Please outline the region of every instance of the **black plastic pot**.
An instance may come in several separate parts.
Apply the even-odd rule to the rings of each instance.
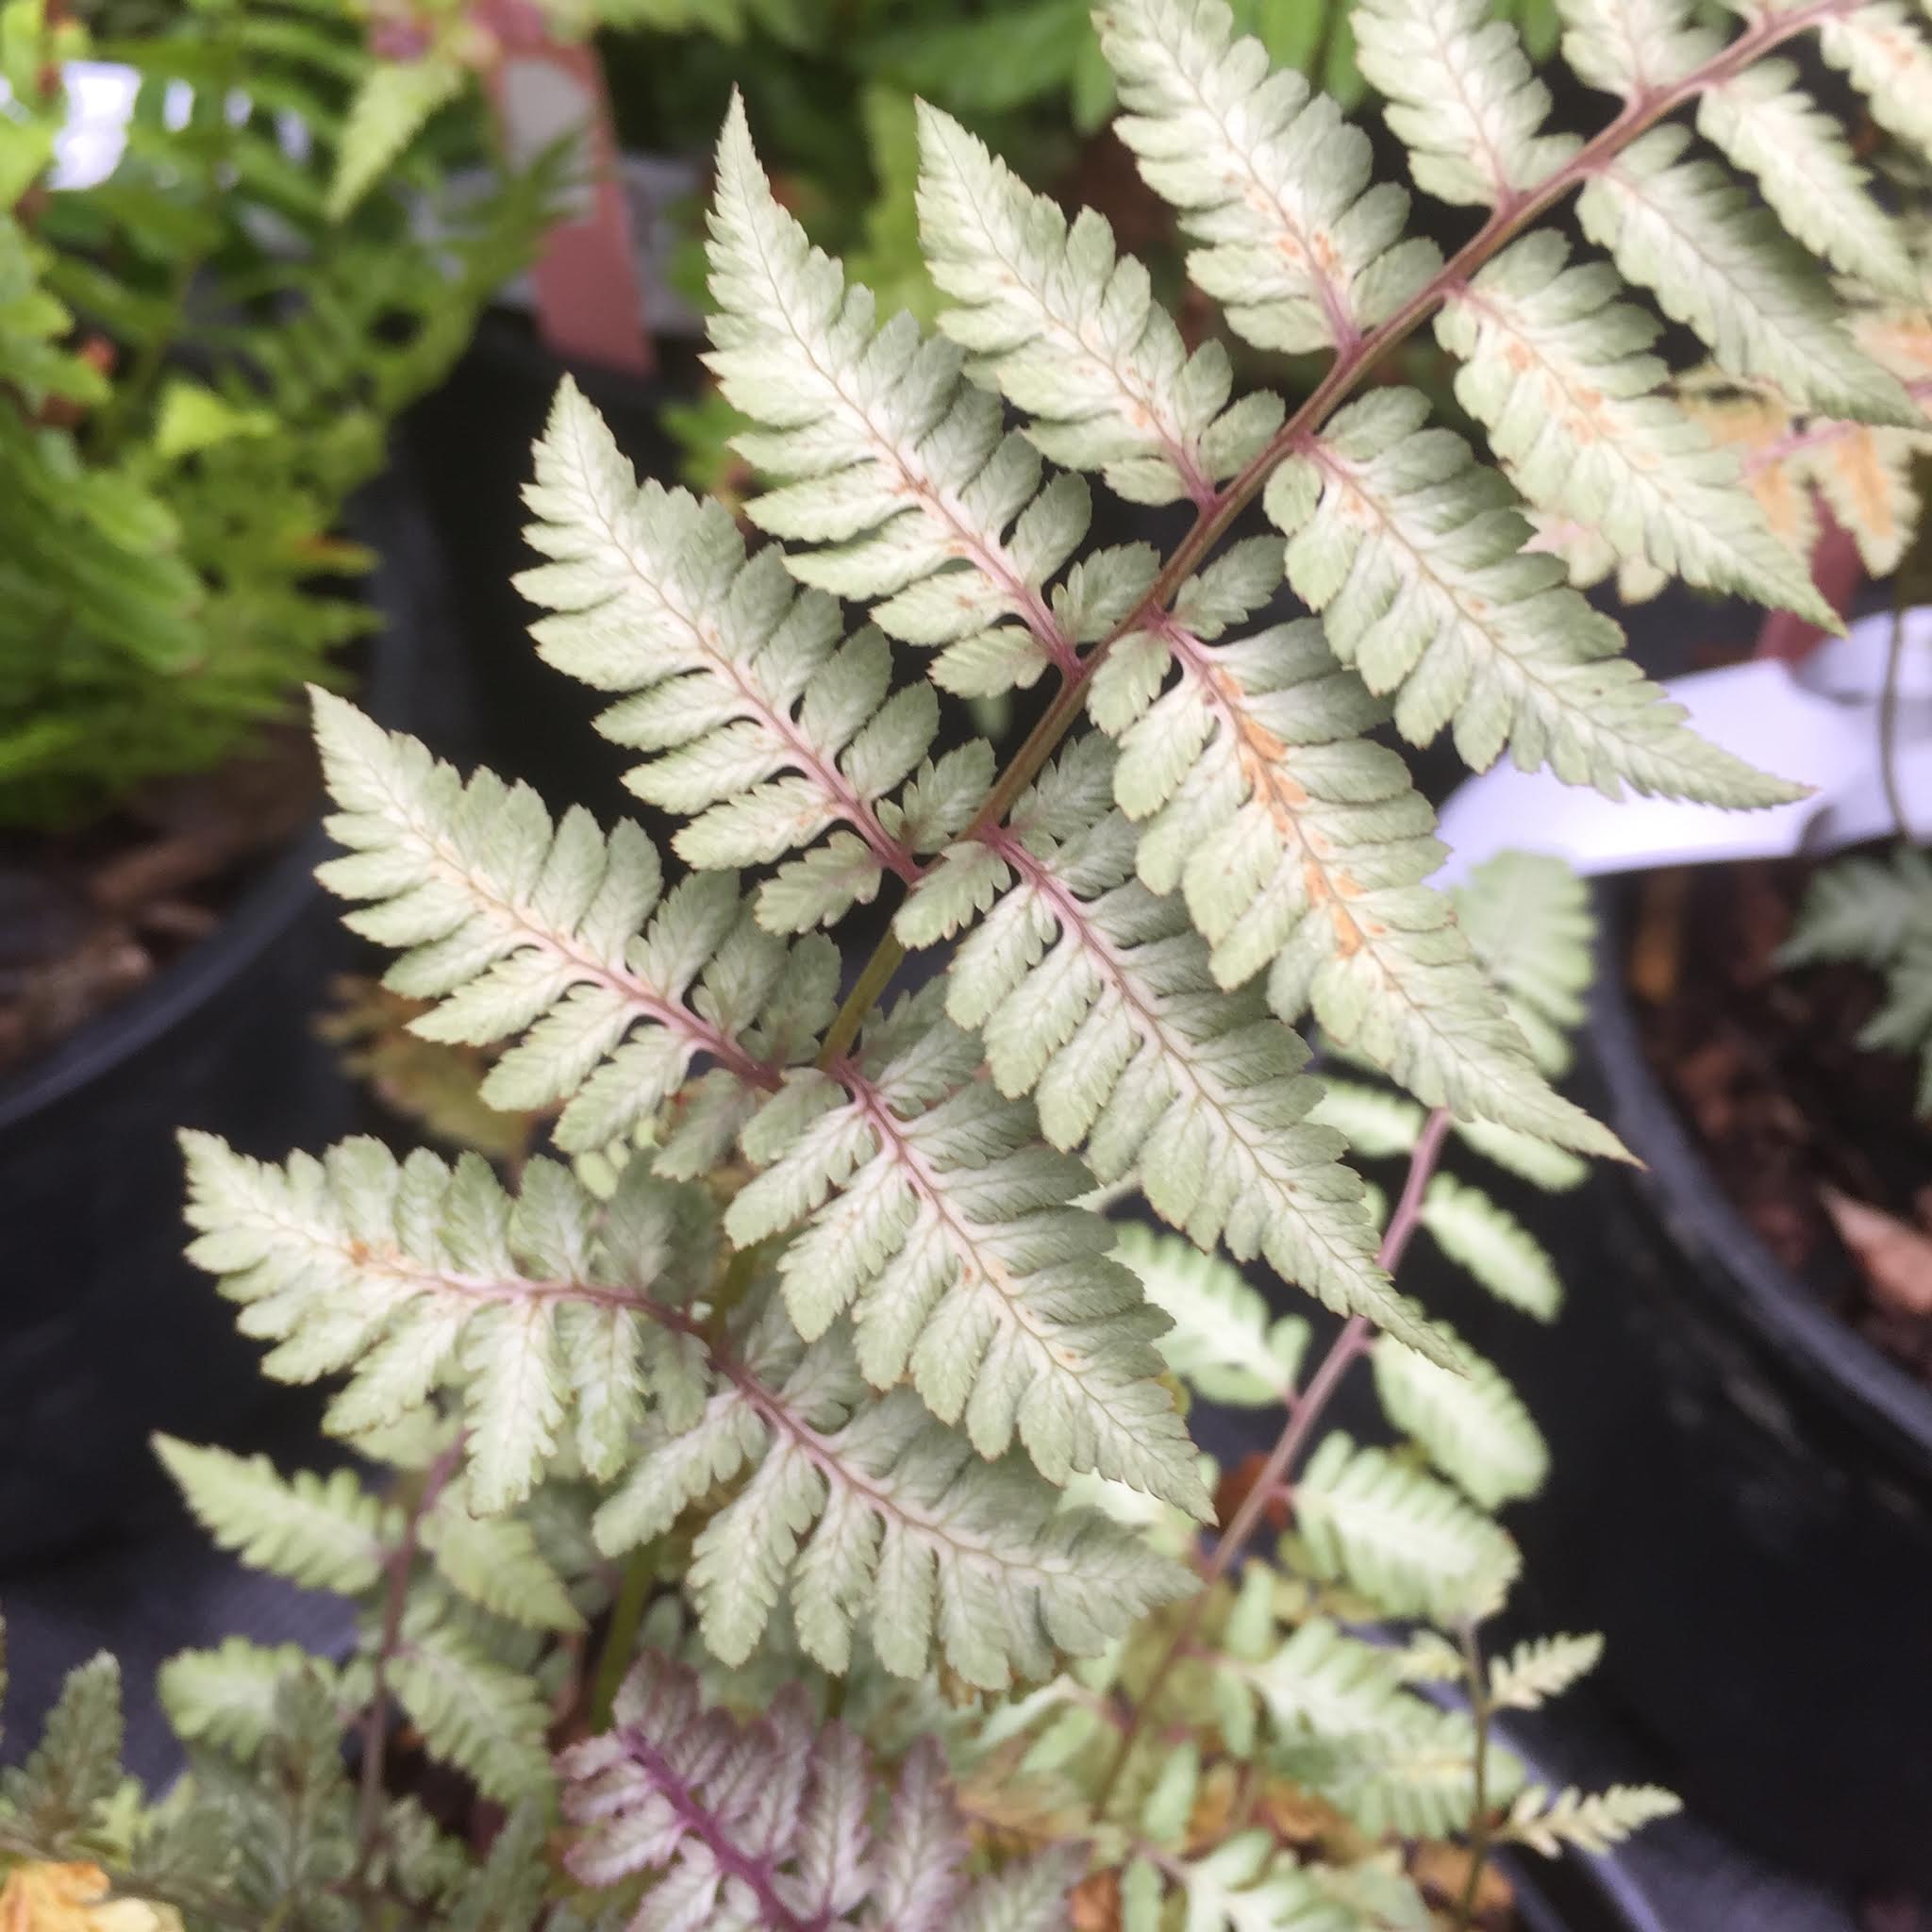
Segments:
[[[1624,990],[1618,895],[1599,894],[1603,939],[1578,1096],[1614,1127],[1644,1167],[1601,1167],[1577,1193],[1550,1198],[1499,1189],[1551,1246],[1570,1292],[1563,1318],[1547,1331],[1418,1282],[1425,1305],[1446,1303],[1522,1390],[1553,1444],[1553,1473],[1546,1493],[1511,1519],[1525,1552],[1526,1597],[1547,1625],[1603,1629],[1608,1641],[1600,1679],[1692,1808],[1784,1868],[1848,1884],[1932,1884],[1932,1393],[1840,1324],[1814,1291],[1775,1261],[1724,1196],[1643,1059]]]
[[[353,1090],[311,1025],[343,938],[331,903],[311,876],[325,848],[319,824],[263,870],[216,932],[134,996],[83,1027],[0,1088],[0,1224],[6,1240],[6,1286],[0,1292],[0,1574],[141,1515],[160,1485],[146,1441],[155,1429],[243,1445],[288,1419],[290,1396],[261,1380],[258,1348],[235,1333],[234,1311],[183,1258],[182,1167],[174,1134],[180,1126],[207,1127],[258,1157],[324,1144],[351,1125]],[[365,703],[391,722],[405,708],[433,558],[408,491],[391,479],[361,499],[353,523],[382,550],[372,591],[387,622],[373,649]]]

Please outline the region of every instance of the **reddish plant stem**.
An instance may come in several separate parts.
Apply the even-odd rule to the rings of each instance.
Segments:
[[[1191,1650],[1211,1593],[1244,1550],[1350,1367],[1370,1347],[1374,1333],[1365,1316],[1355,1315],[1341,1327],[1305,1388],[1288,1401],[1286,1424],[1266,1461],[1204,1567],[1202,1588],[1190,1602],[1135,1710],[1133,1722],[1123,1735],[1094,1804],[1097,1814],[1104,1812],[1150,1712],[1180,1659]],[[1454,1118],[1446,1108],[1438,1108],[1430,1113],[1413,1150],[1403,1191],[1376,1257],[1385,1273],[1394,1273],[1418,1225],[1427,1185],[1437,1166]]]
[[[459,1434],[426,1471],[422,1487],[407,1513],[403,1535],[388,1558],[383,1620],[374,1664],[371,1697],[364,1720],[358,1838],[358,1874],[365,1875],[379,1834],[388,1724],[388,1665],[398,1650],[410,1577],[425,1522],[458,1468],[464,1449],[464,1435]]]

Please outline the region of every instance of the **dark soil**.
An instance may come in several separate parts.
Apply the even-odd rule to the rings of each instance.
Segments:
[[[1917,1068],[1907,1058],[1861,1049],[1855,1041],[1882,996],[1876,975],[1852,965],[1784,971],[1774,960],[1812,874],[1808,861],[1780,861],[1658,873],[1644,880],[1637,900],[1627,969],[1646,1056],[1703,1144],[1719,1184],[1775,1257],[1812,1286],[1856,1330],[1896,1361],[1932,1385],[1932,1313],[1914,1311],[1878,1281],[1840,1238],[1824,1200],[1832,1192],[1892,1216],[1907,1232],[1932,1233],[1932,1128],[1913,1113]]]
[[[290,727],[214,772],[152,785],[112,815],[70,834],[0,834],[0,1075],[25,1065],[138,990],[214,928],[262,862],[309,821],[319,793],[319,773],[307,735]]]

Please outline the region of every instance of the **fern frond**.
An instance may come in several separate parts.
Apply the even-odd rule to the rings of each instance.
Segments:
[[[541,656],[594,689],[627,694],[598,721],[604,735],[652,755],[626,781],[644,799],[689,819],[673,842],[686,862],[709,871],[762,864],[813,843],[837,827],[816,863],[789,863],[758,893],[760,923],[787,932],[833,922],[854,904],[870,902],[885,874],[916,880],[920,858],[958,833],[991,781],[991,752],[977,741],[922,769],[913,794],[895,804],[889,795],[921,766],[939,726],[938,700],[924,681],[893,692],[891,647],[875,630],[845,641],[834,599],[794,587],[775,547],[749,558],[730,513],[720,504],[638,479],[596,410],[567,377],[554,402],[525,498],[538,519],[525,534],[551,561],[516,578],[525,597],[554,613],[532,627]]]
[[[507,1806],[546,1798],[555,1785],[547,1737],[551,1715],[547,1702],[531,1675],[496,1662],[454,1622],[439,1616],[434,1602],[419,1599],[404,1620],[399,1649],[389,1664],[389,1678],[402,1706],[433,1755],[468,1774],[484,1794]]]
[[[1517,1797],[1496,1836],[1506,1840],[1524,1843],[1546,1857],[1558,1857],[1566,1845],[1595,1856],[1607,1853],[1647,1824],[1678,1814],[1682,1803],[1674,1793],[1656,1786],[1619,1786],[1588,1795],[1572,1787],[1557,1792],[1541,1786],[1528,1787]]]
[[[941,1421],[962,1423],[982,1456],[1001,1456],[1016,1437],[1052,1482],[1090,1470],[1203,1515],[1208,1506],[1188,1438],[1163,1388],[1153,1341],[1165,1321],[1142,1302],[1135,1277],[1109,1257],[1107,1224],[1071,1205],[1092,1186],[1086,1168],[1039,1143],[1033,1109],[975,1079],[981,1043],[942,1016],[937,985],[884,1021],[876,1045],[828,1073],[794,1074],[745,1131],[744,1148],[762,1171],[739,1191],[726,1214],[726,1230],[740,1248],[807,1222],[779,1257],[787,1304],[802,1335],[816,1340],[843,1310],[852,1309],[859,1362],[874,1387],[890,1388],[906,1376]]]
[[[1615,1139],[1546,1088],[1473,959],[1445,898],[1423,883],[1441,861],[1429,810],[1396,755],[1361,739],[1380,714],[1358,679],[1337,666],[1317,625],[1303,620],[1220,644],[1201,641],[1208,610],[1241,607],[1232,588],[1255,559],[1240,545],[1185,593],[1166,632],[1122,640],[1094,677],[1091,700],[1097,723],[1122,745],[1114,790],[1124,811],[1142,827],[1136,859],[1142,883],[1158,895],[1180,888],[1194,923],[1209,942],[1215,981],[1235,987],[1271,964],[1269,1004],[1291,1024],[1310,1007],[1326,1032],[1365,1054],[1425,1103],[1493,1119],[1592,1153],[1617,1154]],[[1169,690],[1159,688],[1171,659],[1183,675]]]
[[[1281,399],[1260,391],[1229,408],[1233,374],[1224,349],[1210,340],[1190,354],[1169,314],[1152,297],[1147,271],[1132,257],[1119,257],[1106,218],[1083,208],[1071,225],[1054,201],[1032,191],[950,116],[920,104],[921,225],[926,258],[940,288],[963,305],[941,312],[941,328],[971,355],[968,375],[991,384],[1030,419],[1026,434],[1046,458],[1073,469],[1100,470],[1114,491],[1133,502],[1203,501],[1259,450],[1283,418]]]
[[[1857,1037],[1860,1046],[1919,1057],[1921,1069],[1917,1105],[1920,1114],[1932,1114],[1932,858],[1903,844],[1886,858],[1852,858],[1836,860],[1814,875],[1791,932],[1778,953],[1778,963],[1789,968],[1845,959],[1873,967],[1884,974],[1885,997]]]
[[[1341,1131],[1353,1153],[1365,1159],[1386,1158],[1409,1153],[1415,1146],[1424,1121],[1424,1111],[1415,1103],[1385,1090],[1324,1076],[1322,1098],[1310,1116]]]
[[[1589,1634],[1527,1640],[1518,1644],[1507,1657],[1494,1659],[1490,1663],[1488,1699],[1493,1708],[1537,1709],[1591,1673],[1600,1659],[1604,1648],[1602,1637]]]
[[[1425,1839],[1450,1837],[1466,1828],[1474,1807],[1474,1740],[1472,1723],[1463,1712],[1435,1709],[1416,1700],[1419,1707],[1412,1724],[1291,1745],[1279,1755],[1281,1769],[1342,1809],[1367,1833]],[[1486,1784],[1491,1800],[1505,1801],[1520,1789],[1524,1772],[1513,1754],[1493,1746],[1488,1759]]]
[[[1754,499],[1741,490],[1736,456],[1713,446],[1701,426],[1661,391],[1669,372],[1649,351],[1661,329],[1648,313],[1617,299],[1623,284],[1607,263],[1570,265],[1563,237],[1543,229],[1512,245],[1448,300],[1436,321],[1437,337],[1464,363],[1455,381],[1457,399],[1488,428],[1492,447],[1524,494],[1540,508],[1590,528],[1622,557],[1641,558],[1700,588],[1748,595],[1774,606],[1808,606],[1815,595],[1802,561],[1774,539]]]
[[[1611,254],[1624,276],[1652,290],[1667,315],[1697,331],[1721,367],[1739,379],[1762,378],[1801,405],[1835,417],[1915,427],[1924,419],[1895,377],[1857,348],[1840,322],[1826,282],[1766,210],[1716,163],[1700,156],[1683,158],[1690,135],[1683,128],[1663,127],[1644,135],[1586,183],[1577,208],[1584,232]]]
[[[1932,46],[1911,23],[1907,9],[1895,0],[1876,0],[1844,13],[1829,15],[1821,23],[1820,44],[1825,59],[1844,73],[1868,100],[1874,120],[1925,155],[1932,158]]]
[[[579,808],[554,825],[532,791],[479,772],[467,783],[413,740],[383,731],[344,701],[315,693],[317,735],[337,812],[327,828],[351,853],[318,869],[323,883],[344,897],[369,903],[345,922],[376,943],[407,949],[385,979],[393,990],[438,1003],[410,1025],[425,1038],[481,1044],[524,1036],[492,1065],[481,1092],[491,1106],[524,1111],[567,1102],[557,1130],[559,1145],[579,1152],[623,1135],[676,1091],[700,1055],[713,1061],[744,1093],[774,1085],[785,1060],[807,1056],[834,1002],[837,959],[819,938],[788,949],[755,926],[729,874],[696,875],[662,896],[662,864],[642,832],[624,824],[606,836]]]
[[[292,1642],[270,1646],[229,1636],[216,1649],[181,1651],[162,1663],[156,1677],[158,1696],[176,1735],[187,1742],[207,1745],[244,1760],[252,1758],[272,1733],[283,1688],[291,1679],[312,1672],[345,1706],[349,1700],[340,1695],[336,1670]]]
[[[238,1554],[244,1562],[307,1588],[355,1595],[375,1585],[400,1535],[400,1515],[367,1492],[352,1471],[341,1468],[325,1478],[304,1470],[283,1479],[265,1456],[243,1457],[218,1447],[200,1447],[161,1435],[153,1445],[191,1511],[219,1546]]]
[[[470,71],[449,55],[432,50],[414,59],[376,61],[359,77],[344,118],[325,205],[330,220],[344,220],[379,182],[435,113],[463,92]]]
[[[878,600],[872,616],[890,637],[943,648],[932,674],[942,686],[972,696],[1030,684],[1051,662],[1073,668],[1072,645],[1046,607],[1041,588],[1076,549],[1090,523],[1086,487],[1068,477],[1041,490],[1041,458],[1020,435],[1004,431],[997,400],[963,382],[960,352],[947,341],[923,341],[915,320],[903,312],[878,329],[870,291],[846,285],[839,265],[811,247],[798,223],[774,200],[752,145],[741,103],[734,99],[720,142],[709,248],[713,349],[707,358],[726,397],[760,426],[735,445],[780,485],[755,497],[747,514],[777,538],[820,547],[787,554],[787,566],[803,581],[849,599]]]
[[[422,1526],[422,1543],[442,1579],[455,1592],[507,1621],[540,1630],[578,1631],[585,1623],[562,1580],[540,1546],[531,1524],[520,1516],[477,1514],[473,1509],[461,1481],[447,1485]]]
[[[879,1661],[895,1675],[920,1677],[938,1655],[971,1683],[991,1690],[1053,1674],[1055,1650],[1094,1655],[1151,1607],[1189,1592],[1191,1580],[1130,1532],[1091,1510],[1059,1508],[1058,1495],[1017,1457],[984,1462],[962,1438],[935,1424],[909,1390],[870,1399],[844,1330],[801,1344],[776,1301],[764,1312],[695,1424],[675,1434],[654,1425],[631,1479],[597,1513],[598,1543],[614,1556],[661,1534],[690,1503],[751,1468],[749,1478],[700,1533],[687,1577],[708,1648],[729,1664],[748,1657],[782,1595],[806,1653],[835,1673],[848,1668],[855,1626],[863,1624]]]
[[[901,913],[896,929],[914,944],[951,936],[970,880],[973,905],[997,900],[958,949],[947,972],[947,1011],[959,1025],[980,1027],[993,1081],[1010,1097],[1033,1092],[1047,1140],[1066,1149],[1083,1144],[1103,1184],[1135,1172],[1150,1206],[1206,1249],[1220,1241],[1241,1260],[1262,1253],[1276,1271],[1340,1312],[1361,1312],[1426,1349],[1426,1333],[1374,1264],[1374,1239],[1356,1175],[1338,1162],[1334,1138],[1301,1123],[1320,1090],[1299,1074],[1307,1055],[1298,1037],[1266,1012],[1258,991],[1228,993],[1216,985],[1208,950],[1190,926],[1184,904],[1157,896],[1135,877],[1136,829],[1109,806],[1113,758],[1105,739],[1079,741],[1016,806],[1007,825],[974,847],[955,849]]]
[[[565,1816],[579,1828],[565,1858],[573,1877],[595,1892],[623,1889],[641,1875],[660,1874],[629,1924],[633,1932],[666,1932],[706,1924],[794,1932],[834,1924],[861,1932],[1053,1932],[1065,1922],[1066,1894],[1079,1870],[1074,1854],[1061,1848],[974,1880],[965,1871],[970,1843],[945,1782],[939,1745],[924,1738],[909,1752],[889,1794],[860,1739],[841,1723],[819,1724],[800,1688],[789,1686],[763,1715],[746,1724],[704,1702],[696,1677],[660,1656],[647,1652],[619,1690],[610,1731],[571,1747],[562,1759]]]
[[[1279,1641],[1271,1624],[1260,1656],[1246,1660],[1228,1658],[1219,1663],[1258,1699],[1277,1738],[1285,1740],[1312,1737],[1333,1739],[1409,1730],[1431,1715],[1429,1707],[1407,1691],[1401,1652],[1348,1635],[1327,1618],[1312,1618]]]
[[[1544,1073],[1554,1079],[1568,1070],[1572,1058],[1569,1039],[1586,1017],[1585,998],[1594,971],[1592,954],[1596,926],[1587,888],[1567,864],[1547,855],[1502,852],[1476,867],[1451,893],[1460,921],[1483,970],[1503,995],[1510,1016]]]
[[[1565,61],[1588,84],[1628,100],[1678,80],[1711,50],[1707,37],[1692,30],[1684,0],[1556,0],[1566,29],[1560,48]]]
[[[1278,1847],[1272,1832],[1255,1828],[1233,1836],[1203,1856],[1158,1866],[1144,1856],[1129,1862],[1123,1878],[1124,1924],[1138,1929],[1168,1923],[1161,1915],[1161,1903],[1171,1882],[1183,1896],[1186,1932],[1344,1932],[1349,1923],[1300,1862],[1295,1851]]]
[[[1788,62],[1766,59],[1705,92],[1698,103],[1697,129],[1735,164],[1752,175],[1786,230],[1815,255],[1881,292],[1911,301],[1919,295],[1919,278],[1900,226],[1873,198],[1871,174],[1854,158],[1840,123],[1797,84],[1797,71]]]
[[[1447,1255],[1498,1300],[1543,1321],[1553,1320],[1561,1304],[1562,1289],[1555,1266],[1544,1249],[1521,1223],[1481,1191],[1448,1174],[1438,1174],[1430,1181],[1424,1197],[1420,1223]]]
[[[1494,1609],[1517,1574],[1520,1558],[1512,1539],[1446,1485],[1374,1448],[1358,1448],[1340,1431],[1327,1437],[1293,1486],[1296,1524],[1316,1575],[1345,1578],[1389,1616],[1428,1616],[1440,1622],[1485,1616]]]
[[[1291,1398],[1308,1338],[1307,1324],[1292,1316],[1274,1317],[1265,1297],[1226,1262],[1172,1236],[1156,1233],[1136,1222],[1120,1226],[1113,1254],[1139,1277],[1149,1302],[1168,1315],[1173,1325],[1156,1341],[1169,1368],[1210,1402],[1254,1406],[1283,1402]]]
[[[1548,1474],[1548,1447],[1520,1397],[1494,1366],[1464,1348],[1461,1372],[1445,1369],[1386,1339],[1376,1343],[1373,1359],[1377,1398],[1391,1425],[1420,1445],[1431,1462],[1485,1509],[1535,1494]]]
[[[68,1674],[36,1746],[25,1763],[0,1771],[0,1843],[37,1858],[59,1857],[70,1847],[84,1844],[101,1811],[123,1784],[124,1720],[120,1667],[113,1657],[102,1652]]]
[[[1234,36],[1232,15],[1221,0],[1108,0],[1095,11],[1106,57],[1114,70],[1125,112],[1114,125],[1151,187],[1179,210],[1184,230],[1202,244],[1188,256],[1191,278],[1222,304],[1230,326],[1259,348],[1295,352],[1352,345],[1364,330],[1394,312],[1432,274],[1441,258],[1428,242],[1404,236],[1409,199],[1395,184],[1370,185],[1371,151],[1367,135],[1343,120],[1334,102],[1292,72],[1274,72],[1260,42]]]
[[[1568,158],[1579,143],[1572,137],[1541,132],[1551,103],[1547,89],[1533,74],[1515,26],[1495,16],[1486,0],[1366,0],[1353,10],[1357,60],[1365,77],[1387,97],[1387,125],[1407,149],[1411,174],[1419,189],[1446,202],[1491,208],[1510,194],[1536,187]]]
[[[646,1391],[678,1419],[695,1414],[706,1388],[683,1307],[709,1280],[710,1211],[698,1190],[656,1179],[642,1161],[632,1162],[607,1209],[555,1162],[532,1160],[513,1202],[479,1158],[465,1154],[453,1169],[423,1149],[400,1164],[379,1141],[352,1139],[319,1159],[297,1155],[283,1169],[238,1157],[211,1136],[183,1136],[190,1162],[192,1258],[222,1278],[222,1292],[243,1305],[242,1330],[279,1342],[263,1366],[277,1380],[307,1381],[345,1369],[352,1373],[328,1412],[330,1427],[349,1435],[420,1409],[451,1369],[460,1364],[470,1498],[479,1509],[495,1512],[526,1495],[567,1431],[586,1470],[606,1480],[625,1466],[630,1432],[644,1413]]]
[[[1523,548],[1531,534],[1512,490],[1450,430],[1425,427],[1430,406],[1416,391],[1385,388],[1342,408],[1316,440],[1275,470],[1264,497],[1270,517],[1289,537],[1289,581],[1323,618],[1330,645],[1376,691],[1395,691],[1394,719],[1405,738],[1424,744],[1452,724],[1457,753],[1477,771],[1507,750],[1526,770],[1546,764],[1565,782],[1594,785],[1615,798],[1624,789],[1738,806],[1781,803],[1797,794],[1690,732],[1675,707],[1621,654],[1621,632],[1568,585],[1557,559]],[[1787,602],[1829,621],[1815,591],[1801,583]]]

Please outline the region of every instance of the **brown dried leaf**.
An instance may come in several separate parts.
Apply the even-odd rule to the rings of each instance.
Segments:
[[[1828,1188],[1820,1194],[1838,1232],[1868,1278],[1874,1301],[1890,1311],[1923,1317],[1932,1316],[1932,1238],[1884,1211]]]

